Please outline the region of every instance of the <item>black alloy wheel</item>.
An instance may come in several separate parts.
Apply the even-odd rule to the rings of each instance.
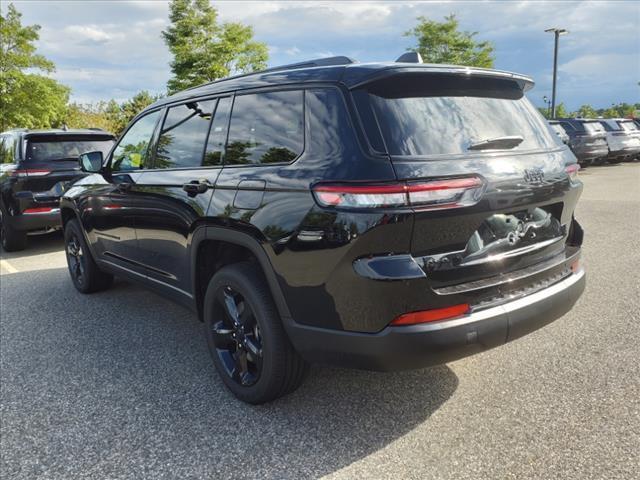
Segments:
[[[225,285],[216,292],[213,308],[214,318],[219,319],[211,326],[212,332],[212,337],[216,352],[227,375],[237,384],[243,386],[251,386],[259,380],[262,368],[262,343],[259,326],[255,315],[247,300],[229,285]]]
[[[86,259],[79,239],[75,232],[71,232],[66,244],[66,253],[69,270],[74,282],[80,285],[84,284],[86,265]]]
[[[271,292],[260,267],[257,263],[248,261],[224,266],[215,273],[209,282],[203,302],[203,317],[207,342],[214,365],[223,383],[236,397],[245,402],[255,404],[268,402],[294,391],[302,382],[309,366],[295,350],[286,333],[280,316],[273,300]]]

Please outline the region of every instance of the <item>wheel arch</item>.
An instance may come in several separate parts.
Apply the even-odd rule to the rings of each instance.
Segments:
[[[270,290],[279,314],[285,325],[290,321],[291,315],[274,270],[268,256],[261,243],[249,234],[221,227],[209,226],[201,226],[194,233],[191,249],[191,269],[193,292],[199,319],[203,319],[203,305],[204,295],[210,279],[216,271],[224,266],[246,260],[254,260],[261,269]]]

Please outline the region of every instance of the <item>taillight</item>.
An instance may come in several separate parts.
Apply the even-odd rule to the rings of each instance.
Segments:
[[[22,169],[18,170],[14,170],[9,174],[12,176],[22,177],[31,176],[41,176],[48,175],[52,171],[43,169]]]
[[[30,208],[26,209],[21,213],[26,214],[35,214],[52,213],[59,210],[57,207],[37,207],[35,208]]]
[[[467,304],[459,304],[453,306],[437,309],[414,312],[401,315],[393,320],[389,325],[393,326],[412,325],[436,321],[456,318],[464,315],[470,313],[470,306]]]
[[[572,164],[565,167],[565,171],[571,180],[573,181],[577,180],[578,176],[578,173],[580,169],[580,165],[576,163],[577,164]]]
[[[319,184],[312,189],[318,203],[323,207],[364,208],[414,207],[429,210],[463,207],[473,205],[480,199],[484,186],[483,180],[479,176],[416,182],[372,185],[350,184]]]

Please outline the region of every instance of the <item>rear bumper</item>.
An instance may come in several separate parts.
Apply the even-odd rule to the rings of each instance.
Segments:
[[[27,213],[11,216],[7,216],[8,221],[14,229],[21,231],[29,231],[47,229],[61,227],[60,208],[53,208],[50,212],[44,213]]]
[[[339,331],[305,326],[298,324],[288,325],[287,331],[294,345],[301,355],[309,361],[370,370],[388,371],[419,368],[453,361],[498,346],[534,331],[554,321],[569,311],[581,295],[586,283],[584,270],[580,270],[559,282],[525,297],[455,319],[404,327],[387,327],[380,332],[374,334]]]

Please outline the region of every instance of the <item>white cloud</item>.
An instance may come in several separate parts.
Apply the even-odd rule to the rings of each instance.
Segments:
[[[562,100],[571,107],[587,102],[605,106],[615,101],[634,101],[638,98],[637,82],[640,78],[640,25],[639,10],[633,2],[491,2],[302,2],[272,1],[268,2],[215,2],[220,21],[239,21],[252,25],[257,39],[269,44],[270,66],[322,56],[345,55],[364,61],[396,59],[414,40],[402,35],[414,25],[417,15],[439,20],[450,13],[457,14],[462,29],[479,32],[478,39],[493,41],[496,47],[496,68],[516,71],[533,76],[537,83],[532,95],[540,104],[542,95],[549,94],[553,46],[553,36],[543,31],[554,23],[572,32],[561,39],[559,91]],[[168,23],[168,3],[160,1],[122,2],[103,1],[85,2],[31,2],[17,0],[15,4],[23,14],[24,24],[41,24],[39,51],[58,65],[57,77],[72,86],[74,97],[105,99],[143,89],[162,90],[169,76],[170,56],[160,34]]]

